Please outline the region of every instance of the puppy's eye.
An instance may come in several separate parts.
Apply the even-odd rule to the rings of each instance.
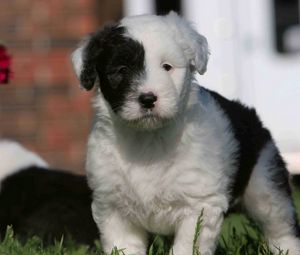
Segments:
[[[113,73],[118,74],[123,74],[127,71],[127,67],[125,66],[120,66],[118,67],[114,69],[113,68]]]
[[[163,69],[168,72],[169,71],[173,69],[173,68],[170,64],[166,63],[165,62],[162,66]]]

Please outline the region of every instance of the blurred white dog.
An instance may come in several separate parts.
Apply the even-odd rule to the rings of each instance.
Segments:
[[[288,251],[290,255],[300,254],[300,242],[298,238],[298,226],[285,164],[268,130],[264,128],[254,109],[249,108],[236,101],[230,101],[218,94],[200,86],[194,81],[194,75],[197,70],[201,75],[205,72],[209,54],[207,40],[195,31],[190,24],[174,13],[164,16],[146,15],[123,18],[118,24],[106,27],[86,38],[72,56],[74,67],[82,87],[89,91],[96,83],[99,88],[99,92],[95,100],[95,106],[97,113],[95,124],[89,139],[86,166],[89,184],[93,191],[93,201],[92,206],[93,216],[98,226],[105,251],[110,252],[113,247],[124,248],[126,254],[146,255],[147,232],[157,233],[175,236],[172,252],[176,255],[185,255],[192,254],[192,246],[197,218],[204,209],[203,224],[198,242],[202,255],[214,254],[224,215],[232,206],[241,203],[251,217],[259,223],[272,249],[277,252],[276,246]]]

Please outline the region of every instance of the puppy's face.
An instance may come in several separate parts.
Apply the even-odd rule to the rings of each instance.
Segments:
[[[208,52],[206,40],[198,34],[184,21],[173,13],[166,16],[140,16],[125,18],[119,24],[105,28],[94,34],[73,53],[73,61],[75,69],[83,87],[90,90],[98,79],[101,92],[111,109],[119,118],[135,127],[145,129],[154,129],[162,126],[175,117],[184,105],[184,98],[187,92],[193,70],[198,69],[202,74],[205,70]],[[193,36],[194,43],[201,49],[194,49],[190,41]],[[183,38],[190,35],[191,38]]]

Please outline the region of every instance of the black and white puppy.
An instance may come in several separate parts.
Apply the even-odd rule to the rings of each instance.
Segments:
[[[63,238],[66,239],[70,238],[78,243],[92,245],[97,238],[98,232],[96,225],[93,220],[90,207],[91,201],[91,191],[88,187],[85,177],[57,170],[50,169],[47,163],[36,154],[26,149],[16,142],[5,140],[0,140],[0,147],[0,239],[3,239],[8,225],[12,226],[15,234],[22,242],[33,236],[39,236],[44,242],[44,244],[53,244],[55,240],[59,241]]]
[[[89,138],[86,167],[89,184],[93,191],[92,213],[101,233],[102,242],[106,252],[110,252],[113,247],[124,248],[126,254],[146,255],[147,233],[152,232],[175,236],[172,252],[176,255],[191,255],[196,221],[203,209],[203,224],[198,242],[202,255],[214,254],[224,215],[234,204],[242,203],[251,217],[259,223],[272,249],[277,252],[276,246],[288,251],[290,255],[300,254],[300,241],[297,236],[297,220],[291,193],[285,164],[268,130],[263,126],[254,109],[247,107],[236,101],[230,101],[218,94],[202,87],[197,84],[194,77],[196,71],[201,74],[205,72],[209,54],[207,40],[195,31],[190,24],[173,12],[165,16],[146,15],[123,18],[118,24],[106,27],[86,38],[72,56],[74,67],[82,87],[90,91],[96,83],[100,88],[94,103],[97,115],[94,126]]]

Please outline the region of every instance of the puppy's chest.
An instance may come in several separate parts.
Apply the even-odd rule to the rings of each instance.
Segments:
[[[108,193],[106,192],[104,197],[110,203],[112,202],[124,216],[142,225],[149,231],[164,234],[171,234],[174,230],[175,222],[195,210],[200,212],[205,199],[217,193],[219,185],[214,171],[208,171],[207,164],[203,164],[205,157],[198,143],[180,143],[180,147],[176,142],[169,147],[169,143],[155,143],[151,142],[142,144],[135,141],[135,143],[120,143],[125,146],[116,146],[112,151],[111,156],[107,158],[110,171],[104,169],[99,174],[103,174],[102,179],[111,185]],[[127,146],[128,145],[134,144],[134,146]]]
[[[191,169],[182,169],[183,165],[179,164],[175,161],[173,164],[167,163],[145,167],[137,166],[132,166],[128,169],[124,177],[116,187],[117,191],[115,194],[120,211],[125,215],[130,217],[133,221],[137,221],[150,231],[157,232],[165,234],[169,234],[173,232],[174,220],[182,216],[182,214],[187,213],[197,194],[201,176],[201,172]]]

